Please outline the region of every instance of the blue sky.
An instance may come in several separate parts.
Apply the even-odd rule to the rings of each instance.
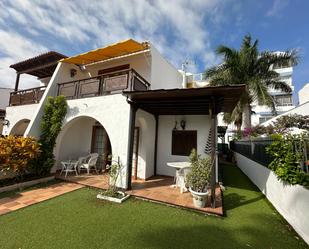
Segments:
[[[309,80],[309,0],[262,0],[258,1],[250,0],[198,0],[194,1],[174,0],[167,1],[163,0],[150,1],[134,0],[94,1],[87,5],[82,0],[66,1],[61,0],[47,1],[23,0],[8,1],[0,0],[0,87],[9,87],[14,85],[15,72],[8,65],[50,50],[54,50],[70,56],[128,38],[132,38],[139,41],[150,40],[171,63],[180,68],[183,60],[188,59],[197,63],[190,69],[197,71],[202,71],[209,66],[219,63],[221,59],[214,52],[215,48],[221,44],[238,48],[244,35],[249,33],[260,41],[260,49],[274,51],[295,48],[300,49],[301,63],[294,70],[293,78],[296,92]],[[21,84],[23,88],[35,86],[35,81],[32,77],[23,76]]]

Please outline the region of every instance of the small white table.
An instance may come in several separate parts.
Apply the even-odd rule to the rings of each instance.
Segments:
[[[166,164],[170,167],[173,167],[177,169],[177,170],[188,167],[191,167],[191,163],[189,162],[169,162]]]
[[[61,176],[62,172],[65,172],[65,178],[67,177],[67,173],[70,172],[75,172],[77,176],[78,175],[77,170],[78,165],[78,161],[74,160],[71,160],[67,161],[61,161],[62,167],[62,169],[60,173]]]
[[[191,163],[186,161],[187,162],[167,162],[167,166],[172,167],[176,169],[176,174],[174,178],[175,184],[171,185],[171,187],[176,188],[178,184],[177,183],[177,179],[179,170],[184,168],[191,167]]]

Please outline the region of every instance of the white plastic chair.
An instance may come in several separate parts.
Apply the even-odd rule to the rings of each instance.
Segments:
[[[184,167],[186,168],[182,168],[178,170],[176,182],[177,185],[175,186],[180,187],[180,192],[182,193],[187,191],[186,184],[186,178],[188,173],[191,172],[191,167]]]
[[[99,157],[98,153],[92,153],[88,156],[90,156],[87,163],[83,163],[79,166],[79,170],[84,169],[88,170],[87,171],[87,175],[88,174],[90,173],[90,169],[93,167],[97,174],[98,172],[96,166],[96,164],[98,159],[98,155]]]
[[[61,162],[62,166],[62,171],[61,169],[60,176],[64,171],[65,173],[65,178],[66,178],[68,173],[71,172],[75,172],[76,175],[78,175],[77,171],[78,165],[78,161],[73,162],[67,161],[69,162]]]

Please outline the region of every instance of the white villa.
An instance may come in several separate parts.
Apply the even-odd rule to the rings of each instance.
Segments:
[[[188,161],[188,156],[192,148],[196,148],[199,154],[204,155],[207,142],[211,137],[211,153],[215,166],[216,128],[216,115],[222,111],[231,112],[245,88],[243,85],[221,87],[183,88],[183,74],[167,61],[150,42],[138,42],[131,39],[121,42],[71,57],[67,57],[55,52],[50,52],[13,65],[17,73],[15,91],[11,93],[10,104],[6,109],[6,124],[3,130],[4,135],[12,134],[38,137],[40,133],[40,124],[44,106],[48,96],[64,95],[67,99],[68,111],[54,151],[56,162],[53,172],[59,169],[61,161],[71,159],[94,152],[98,153],[102,156],[98,166],[104,169],[108,160],[106,155],[111,154],[119,159],[124,166],[119,187],[130,190],[132,177],[146,180],[153,176],[158,175],[175,176],[175,170],[167,166],[167,162]],[[37,88],[18,90],[19,82],[19,75],[23,73],[30,74],[38,77],[41,85]],[[217,169],[214,165],[212,187],[217,181]]]

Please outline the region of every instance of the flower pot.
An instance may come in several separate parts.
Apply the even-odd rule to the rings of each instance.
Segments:
[[[204,208],[206,205],[206,203],[208,195],[208,191],[204,192],[197,192],[193,190],[190,187],[189,190],[190,191],[192,195],[193,201],[194,206],[198,208]]]

